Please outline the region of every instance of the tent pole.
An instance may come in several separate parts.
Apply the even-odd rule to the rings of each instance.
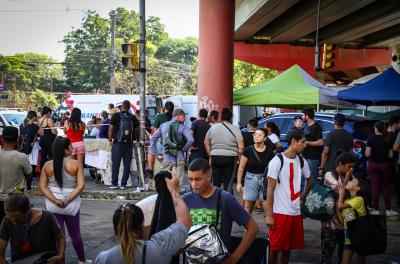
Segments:
[[[320,110],[320,104],[318,102],[317,107],[317,112],[321,111]]]
[[[336,110],[338,113],[339,111],[339,100],[335,100],[337,101]]]
[[[368,113],[368,106],[366,104],[365,113],[365,117],[367,117]]]

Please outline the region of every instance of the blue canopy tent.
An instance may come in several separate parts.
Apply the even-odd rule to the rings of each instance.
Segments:
[[[376,106],[381,105],[391,105],[400,106],[400,74],[396,72],[392,67],[381,74],[367,82],[359,86],[344,90],[338,92],[338,98],[341,100],[347,101],[358,104],[369,106],[376,105]]]

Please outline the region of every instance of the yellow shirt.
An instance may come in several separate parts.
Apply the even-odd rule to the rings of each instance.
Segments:
[[[350,238],[348,232],[347,223],[352,220],[356,219],[356,215],[355,211],[357,211],[359,217],[364,216],[368,213],[366,213],[366,208],[364,203],[364,199],[360,196],[357,196],[352,198],[345,200],[345,203],[351,206],[351,208],[347,208],[342,211],[342,215],[344,220],[345,240],[345,245],[351,245],[350,240]]]

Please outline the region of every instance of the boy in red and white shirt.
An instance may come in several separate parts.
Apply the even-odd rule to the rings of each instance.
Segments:
[[[270,263],[289,263],[290,250],[295,249],[304,249],[304,236],[303,223],[300,208],[311,187],[312,181],[310,177],[310,170],[306,160],[299,156],[306,147],[304,132],[298,129],[293,129],[285,136],[289,144],[288,150],[274,157],[269,164],[268,173],[267,210],[266,222],[269,228],[270,250],[271,250]],[[301,182],[302,174],[307,179],[306,190],[301,194]],[[281,253],[279,262],[277,255]],[[281,154],[281,158],[277,157]],[[282,158],[283,164],[281,162]]]

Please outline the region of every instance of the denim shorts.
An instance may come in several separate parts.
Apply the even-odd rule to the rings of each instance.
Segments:
[[[247,172],[246,172],[244,185],[243,198],[246,201],[256,201],[257,199],[262,200],[264,200],[264,174],[258,174]]]

